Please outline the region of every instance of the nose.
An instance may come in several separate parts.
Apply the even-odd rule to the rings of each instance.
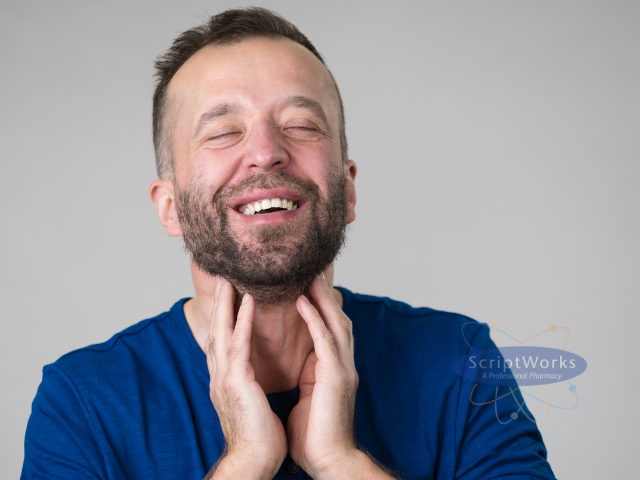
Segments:
[[[287,151],[284,147],[280,133],[276,126],[266,121],[254,126],[249,136],[247,146],[244,157],[244,162],[247,167],[252,170],[258,170],[269,171],[275,169],[285,169],[291,159]]]

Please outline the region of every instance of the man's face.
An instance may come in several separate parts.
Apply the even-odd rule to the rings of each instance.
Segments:
[[[241,291],[253,294],[259,304],[289,303],[306,291],[315,277],[332,263],[343,243],[345,226],[354,218],[346,200],[356,171],[351,162],[343,166],[339,138],[339,108],[335,88],[325,67],[305,48],[289,40],[256,39],[229,46],[206,47],[190,58],[171,81],[168,92],[169,101],[178,106],[173,141],[176,208],[185,245],[199,269],[210,274],[224,276]]]

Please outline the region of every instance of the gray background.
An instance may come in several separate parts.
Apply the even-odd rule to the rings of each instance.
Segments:
[[[589,370],[575,380],[581,405],[572,411],[550,409],[540,427],[558,478],[634,478],[639,420],[637,405],[638,280],[640,232],[640,104],[640,3],[632,1],[316,2],[254,2],[275,9],[298,25],[325,56],[343,92],[352,158],[359,162],[357,215],[348,246],[337,264],[337,283],[358,292],[389,296],[417,305],[459,312],[488,323],[498,308],[505,307],[521,317],[534,306],[542,309],[548,322],[571,328],[568,348],[588,360]],[[179,298],[193,294],[187,259],[178,240],[165,235],[146,192],[154,176],[150,121],[153,59],[183,30],[228,7],[246,4],[208,1],[4,2],[0,8],[0,155],[2,159],[0,281],[2,303],[0,477],[17,478],[21,469],[24,432],[43,366],[73,349],[104,340],[129,325],[166,310]],[[565,402],[564,390],[548,391],[548,401]]]

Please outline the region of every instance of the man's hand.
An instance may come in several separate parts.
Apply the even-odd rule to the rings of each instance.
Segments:
[[[234,328],[234,307],[235,293],[231,285],[224,279],[217,279],[215,286],[213,320],[205,349],[210,377],[210,397],[218,415],[227,445],[226,455],[217,465],[214,479],[219,476],[235,478],[261,478],[270,479],[275,476],[287,453],[287,440],[282,422],[272,410],[261,386],[256,382],[254,369],[249,361],[252,325],[255,306],[254,299],[248,294],[244,295]]]
[[[289,448],[292,458],[313,478],[330,478],[342,468],[353,464],[364,455],[358,451],[353,428],[356,391],[359,379],[355,368],[352,323],[333,299],[325,279],[323,275],[314,281],[310,292],[317,309],[304,297],[297,299],[297,309],[308,325],[314,344],[314,350],[309,355],[303,367],[300,380],[300,400],[289,415],[287,429]]]

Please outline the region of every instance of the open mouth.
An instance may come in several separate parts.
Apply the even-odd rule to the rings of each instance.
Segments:
[[[272,198],[270,199],[261,199],[237,206],[235,210],[245,215],[258,215],[290,210],[295,210],[299,207],[299,203],[297,200],[293,200],[282,198]]]

